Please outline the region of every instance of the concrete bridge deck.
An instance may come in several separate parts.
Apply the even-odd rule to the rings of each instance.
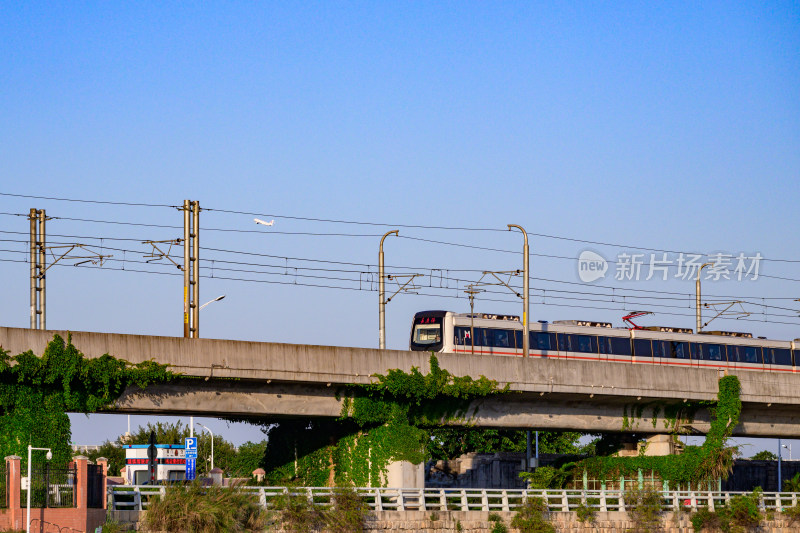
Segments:
[[[71,332],[73,344],[89,358],[107,353],[134,363],[153,359],[192,379],[127,391],[112,412],[261,417],[270,416],[339,416],[341,405],[335,394],[346,384],[369,383],[372,375],[396,368],[407,371],[414,365],[427,372],[430,353],[357,348],[83,332]],[[620,431],[625,417],[632,425],[625,430],[646,433],[665,432],[661,419],[652,425],[653,404],[716,399],[719,371],[710,369],[553,359],[437,354],[441,366],[456,375],[485,376],[511,388],[512,394],[474,402],[476,412],[469,423],[480,426],[578,430],[583,431]],[[797,437],[800,433],[800,374],[747,371],[737,371],[742,385],[743,413],[735,435]],[[14,354],[29,350],[39,355],[56,332],[65,338],[69,332],[0,327],[0,346]],[[690,429],[703,433],[708,429],[708,412],[700,411]],[[641,420],[631,414],[641,412]]]

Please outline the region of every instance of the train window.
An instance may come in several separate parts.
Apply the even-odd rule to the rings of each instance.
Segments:
[[[700,359],[711,361],[726,361],[725,348],[723,345],[713,344],[705,344],[697,343]]]
[[[414,326],[413,343],[419,345],[434,344],[441,341],[441,324],[418,324]]]
[[[631,348],[630,339],[626,337],[626,338],[611,337],[607,340],[609,340],[610,349],[609,353],[615,355],[620,355],[631,356]]]
[[[747,363],[752,363],[761,364],[761,351],[759,347],[749,346],[731,346],[728,348],[729,354],[729,359],[736,362]]]
[[[652,352],[651,341],[648,339],[634,339],[633,343],[634,349],[634,355],[637,357],[652,357]]]
[[[559,351],[564,352],[569,351],[568,340],[568,334],[559,333],[557,336],[557,340],[558,346]]]
[[[668,344],[668,349],[666,357],[676,358],[683,359],[690,359],[689,343],[685,342],[666,341],[667,346]]]
[[[543,333],[533,333],[532,336],[531,347],[534,347],[539,350],[546,351],[550,351],[555,350],[556,339],[555,338],[555,334],[549,333]]]
[[[455,341],[455,345],[470,345],[469,337],[470,339],[469,331],[468,327],[454,327]]]
[[[791,354],[790,349],[774,348],[765,348],[764,351],[765,361],[767,364],[782,365],[792,365]]]
[[[513,341],[512,332],[508,330],[488,330],[486,331],[493,334],[493,341],[490,345],[501,348],[506,348],[510,347]]]
[[[586,335],[570,335],[570,343],[572,351],[584,353],[597,353],[595,337]]]
[[[517,348],[522,349],[523,345],[522,335],[522,331],[516,330],[514,333],[515,340],[516,346]]]
[[[669,342],[667,341],[653,340],[652,343],[653,357],[667,357],[669,353]]]
[[[475,346],[491,346],[492,336],[492,331],[485,328],[474,328],[475,338]]]

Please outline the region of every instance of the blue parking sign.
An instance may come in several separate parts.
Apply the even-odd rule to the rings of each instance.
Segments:
[[[186,468],[185,475],[186,480],[194,480],[196,476],[197,441],[197,437],[187,437],[185,440],[185,464]]]

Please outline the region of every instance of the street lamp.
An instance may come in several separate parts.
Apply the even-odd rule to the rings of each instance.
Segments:
[[[789,457],[788,460],[791,461],[792,461],[792,447],[791,443],[787,445],[782,445],[782,448],[788,449],[789,453]]]
[[[214,468],[214,436],[211,430],[207,427],[200,423],[197,423],[197,425],[205,429],[211,436],[211,470],[215,469]]]
[[[221,295],[203,304],[199,307],[199,310],[201,310],[205,307],[211,303],[224,299],[227,296],[225,295]]]
[[[27,482],[27,502],[26,533],[30,533],[31,513],[32,474],[32,451],[36,450],[39,451],[47,451],[46,460],[49,461],[52,459],[52,452],[50,448],[39,448],[28,445]],[[47,491],[44,496],[47,497]]]
[[[696,281],[696,333],[700,333],[702,329],[701,310],[701,281],[700,283],[702,269],[707,266],[713,265],[711,263],[703,263],[698,270]]]
[[[527,232],[520,226],[515,224],[508,224],[509,232],[513,228],[519,229],[522,233],[524,237],[523,258],[523,269],[524,273],[523,286],[523,344],[524,358],[529,356],[529,318],[530,313],[529,304],[529,249]]]
[[[379,349],[385,349],[385,307],[386,303],[385,298],[384,267],[384,258],[383,245],[385,238],[392,234],[399,236],[399,230],[393,230],[384,234],[380,241],[379,250]]]

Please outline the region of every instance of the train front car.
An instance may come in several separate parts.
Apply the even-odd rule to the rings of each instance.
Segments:
[[[453,313],[445,311],[423,311],[415,314],[412,326],[410,342],[410,351],[427,351],[438,352],[447,351],[452,352],[452,320],[448,321],[445,319]],[[445,342],[446,339],[451,339],[450,343]]]

